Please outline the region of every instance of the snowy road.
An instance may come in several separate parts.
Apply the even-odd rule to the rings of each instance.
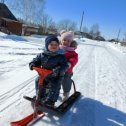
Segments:
[[[86,41],[79,44],[77,51],[79,55],[79,61],[77,65],[74,70],[74,74],[73,79],[75,81],[77,89],[82,93],[82,96],[64,116],[60,118],[52,115],[48,115],[38,122],[35,126],[126,126],[126,96],[126,77],[125,79],[126,73],[126,54],[117,51],[109,47],[108,43],[98,42],[85,39]],[[34,89],[34,79],[37,73],[29,71],[27,63],[36,55],[34,54],[30,56],[28,55],[34,52],[32,51],[35,50],[39,47],[34,46],[34,50],[32,46],[28,51],[29,52],[26,59],[20,62],[17,62],[17,66],[14,71],[6,73],[6,69],[4,66],[5,73],[0,75],[1,82],[0,87],[1,88],[0,93],[0,125],[4,126],[8,126],[10,121],[12,121],[20,119],[33,111],[31,107],[29,102],[25,101],[22,97],[25,95],[33,96],[35,92]],[[11,81],[16,82],[10,86],[6,86],[8,85],[3,86],[2,83],[9,82]],[[11,77],[8,75],[13,75],[14,79],[6,79],[6,77]],[[17,68],[22,64],[26,64],[21,68]],[[15,64],[14,60],[12,59],[11,65]],[[62,90],[61,92],[61,98],[62,96]],[[22,49],[23,53],[25,51]],[[19,58],[17,54],[17,59]],[[25,72],[25,77],[23,76]],[[14,74],[18,74],[17,76]],[[18,113],[15,112],[18,111]],[[35,42],[34,43],[36,46]],[[38,52],[41,50],[37,51]]]

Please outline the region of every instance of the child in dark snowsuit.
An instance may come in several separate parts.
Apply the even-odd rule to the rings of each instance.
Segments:
[[[32,62],[30,62],[29,66],[32,71],[33,67],[40,67],[48,70],[52,70],[54,72],[50,74],[44,79],[43,85],[41,89],[39,89],[40,98],[43,99],[44,97],[45,101],[44,104],[48,106],[54,106],[54,104],[57,100],[58,98],[61,85],[63,78],[65,74],[67,67],[68,69],[68,64],[66,59],[64,55],[58,53],[59,47],[59,41],[56,36],[52,35],[49,35],[45,40],[45,46],[46,50],[42,53],[41,53],[35,58],[34,58]],[[47,95],[46,93],[46,88],[48,84],[49,90]],[[38,86],[36,86],[36,89],[38,89]]]

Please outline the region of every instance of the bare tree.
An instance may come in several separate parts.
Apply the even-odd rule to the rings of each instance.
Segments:
[[[56,23],[52,20],[49,25],[48,28],[48,32],[49,32],[52,33],[50,32],[57,33]]]
[[[5,0],[1,0],[1,3],[4,3]]]
[[[52,30],[56,28],[55,22],[53,21],[52,17],[45,13],[46,14],[41,15],[40,19],[41,17],[41,22],[39,24],[41,25],[41,29],[42,33],[46,33],[50,31],[48,30]]]
[[[89,34],[93,36],[93,38],[95,38],[99,36],[100,36],[99,25],[97,24],[95,24],[91,26]]]
[[[45,0],[10,0],[12,1],[8,0],[7,1],[7,2],[9,6],[9,7],[15,14],[16,16],[17,14],[17,18],[21,18],[27,22],[36,23],[34,22],[38,23],[40,20],[39,16],[40,17],[44,12],[45,2]]]
[[[124,37],[123,41],[126,42],[126,32],[124,33]]]
[[[38,17],[41,16],[44,12],[44,3],[45,5],[44,0],[24,0],[23,4],[24,10],[23,8],[24,12],[24,19],[28,22],[38,22],[40,18]]]
[[[57,27],[59,31],[62,30],[62,29],[75,31],[77,27],[77,24],[74,22],[68,19],[64,19],[66,20],[61,20],[57,25]]]
[[[88,33],[88,31],[89,31],[87,27],[86,26],[82,28],[82,32]]]

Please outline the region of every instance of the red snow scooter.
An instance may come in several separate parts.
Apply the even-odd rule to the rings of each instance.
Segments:
[[[48,111],[56,113],[54,114],[62,115],[71,107],[76,100],[80,97],[81,93],[77,91],[76,90],[75,84],[73,80],[72,81],[74,89],[74,93],[65,101],[58,106],[53,107],[49,107],[45,106],[41,101],[40,103],[39,97],[40,96],[36,96],[36,98],[32,98],[27,96],[24,96],[23,98],[31,102],[34,110],[34,112],[26,117],[20,120],[15,122],[11,122],[10,125],[13,126],[31,126],[37,122],[38,120],[42,119],[45,115],[45,110],[46,112]],[[38,84],[40,88],[42,87],[44,78],[48,75],[52,73],[52,71],[50,70],[45,69],[36,67],[33,67],[33,70],[37,71],[38,75],[39,75],[39,79]],[[39,91],[38,94],[39,95]]]

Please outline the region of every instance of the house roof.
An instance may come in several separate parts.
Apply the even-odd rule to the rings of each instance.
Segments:
[[[5,18],[7,18],[13,20],[18,21],[8,8],[4,3],[0,3],[0,17]]]
[[[18,21],[13,20],[6,18],[2,18],[0,17],[2,19],[8,22],[14,22],[22,24],[24,24]]]

